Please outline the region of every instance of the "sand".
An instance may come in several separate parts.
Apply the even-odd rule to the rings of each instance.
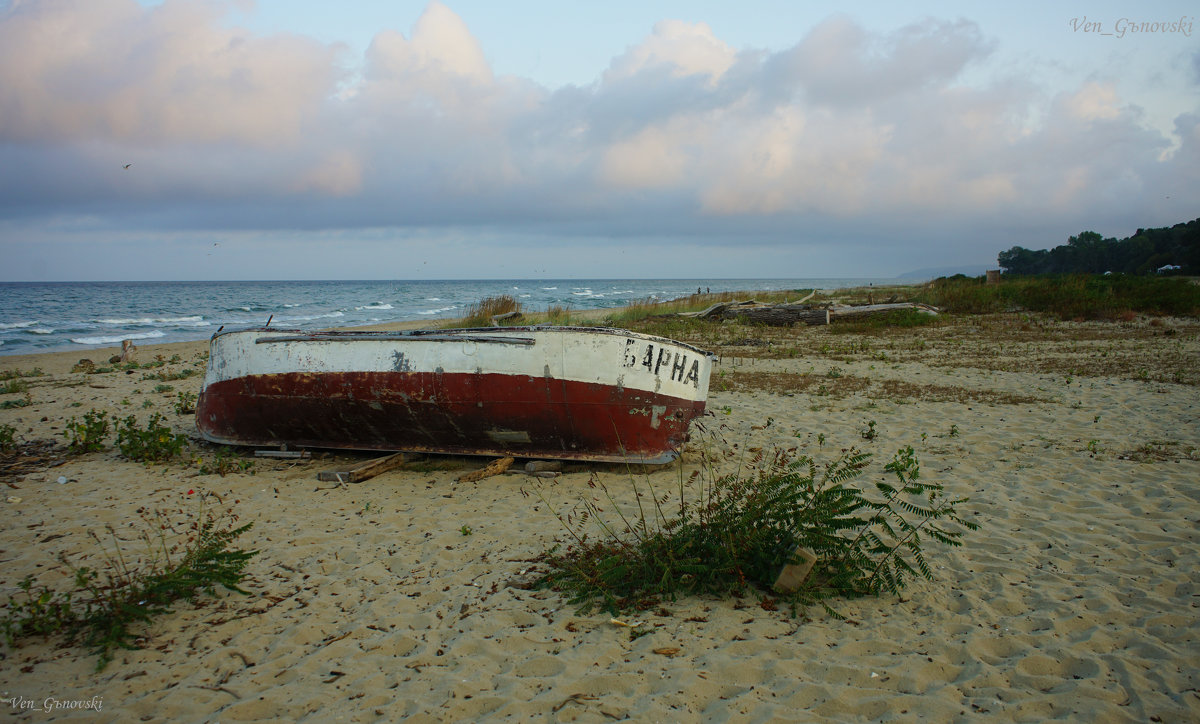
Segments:
[[[0,541],[0,591],[9,595],[26,574],[57,587],[68,584],[59,553],[94,565],[101,556],[89,533],[110,524],[135,547],[139,508],[190,508],[199,493],[213,492],[255,526],[237,544],[260,551],[247,568],[249,596],[224,593],[195,607],[183,604],[146,627],[141,650],[120,652],[104,671],[85,650],[35,638],[0,650],[0,709],[17,721],[472,721],[967,721],[1200,721],[1200,380],[1200,326],[1193,320],[1140,320],[1122,325],[1025,324],[999,317],[865,337],[809,328],[772,332],[771,346],[723,347],[704,426],[680,464],[645,474],[664,489],[699,466],[702,448],[736,463],[745,449],[782,445],[825,458],[852,444],[877,455],[864,483],[883,475],[882,466],[900,446],[914,446],[925,478],[972,499],[964,507],[981,527],[957,549],[926,548],[935,576],[893,596],[833,602],[845,622],[816,610],[797,620],[751,596],[739,600],[685,599],[624,618],[652,631],[636,639],[604,613],[582,615],[555,593],[515,587],[537,570],[533,559],[565,534],[550,510],[566,511],[600,480],[629,504],[630,474],[614,466],[597,466],[541,481],[515,473],[462,484],[456,478],[487,460],[434,457],[350,486],[317,482],[317,471],[364,460],[344,455],[307,461],[256,461],[250,472],[200,476],[196,465],[125,462],[112,450],[70,458],[60,466],[6,474]],[[0,411],[24,440],[60,440],[67,419],[94,407],[141,418],[160,411],[176,430],[195,436],[193,420],[172,410],[177,391],[199,389],[199,376],[167,382],[174,390],[156,393],[146,370],[86,375],[69,371],[81,356],[101,362],[113,351],[0,358],[0,369],[40,367],[47,375],[27,379],[33,405]],[[199,365],[204,343],[139,348],[139,361],[180,356],[166,371]],[[193,454],[212,461],[213,450],[194,443]]]

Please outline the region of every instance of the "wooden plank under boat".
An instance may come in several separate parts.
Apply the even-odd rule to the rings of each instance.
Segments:
[[[564,327],[513,327],[391,332],[310,332],[265,328],[218,332],[210,340],[210,357],[196,412],[197,428],[206,440],[222,444],[450,453],[655,464],[672,461],[686,441],[690,422],[705,411],[713,354],[677,341],[617,329]]]

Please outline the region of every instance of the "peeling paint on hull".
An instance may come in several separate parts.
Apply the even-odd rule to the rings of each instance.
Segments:
[[[686,441],[690,422],[704,412],[711,358],[705,352],[668,340],[620,331],[561,328],[518,328],[408,337],[359,334],[351,338],[255,330],[213,336],[207,377],[197,407],[197,425],[205,439],[224,444],[297,446],[654,463],[671,461]]]

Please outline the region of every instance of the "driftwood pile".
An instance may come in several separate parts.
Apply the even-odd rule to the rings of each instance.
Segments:
[[[789,326],[799,322],[809,325],[827,325],[836,320],[861,319],[885,314],[901,309],[915,309],[927,314],[938,315],[938,310],[934,307],[919,303],[906,302],[873,304],[859,306],[837,305],[810,305],[805,303],[812,295],[795,303],[775,304],[764,304],[753,300],[721,302],[699,312],[679,314],[682,316],[714,320],[738,319],[749,323],[765,324],[769,326]]]

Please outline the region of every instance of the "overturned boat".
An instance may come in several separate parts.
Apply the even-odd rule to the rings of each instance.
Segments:
[[[265,328],[219,332],[211,338],[208,367],[196,410],[197,428],[206,440],[220,444],[303,447],[489,455],[652,464],[672,461],[686,440],[690,422],[704,412],[713,358],[709,352],[675,341],[614,328],[522,327],[386,332],[323,331],[319,332]]]

